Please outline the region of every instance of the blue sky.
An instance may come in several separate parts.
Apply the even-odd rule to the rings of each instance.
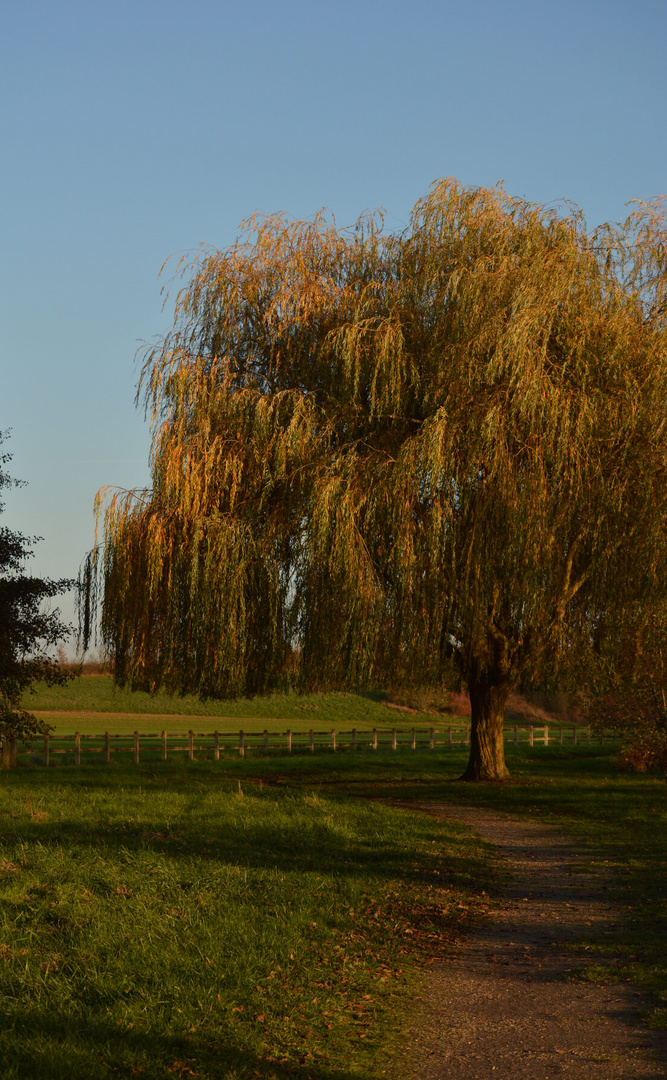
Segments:
[[[2,258],[0,262],[0,429],[11,428],[12,472],[29,483],[8,495],[1,523],[42,538],[31,566],[36,573],[73,576],[93,537],[92,499],[103,484],[131,487],[147,483],[149,436],[141,411],[134,408],[135,350],[169,325],[156,274],[167,257],[207,242],[224,248],[234,240],[240,221],[257,209],[307,217],[326,205],[344,225],[370,207],[385,207],[389,229],[403,228],[414,203],[437,177],[457,176],[464,184],[489,186],[503,179],[509,192],[542,203],[568,197],[581,205],[591,225],[623,216],[626,201],[667,192],[666,0],[506,0],[349,2],[168,0],[118,0],[114,3],[3,1],[0,45]]]

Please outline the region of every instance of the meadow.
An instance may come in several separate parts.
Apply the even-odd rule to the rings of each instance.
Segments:
[[[258,1076],[343,1080],[381,1075],[392,1041],[405,1026],[421,960],[443,954],[465,925],[483,914],[493,882],[485,846],[462,827],[442,825],[428,816],[329,791],[298,761],[292,777],[280,778],[257,762],[157,766],[21,768],[0,775],[0,1053],[4,1078],[213,1077],[229,1080]]]
[[[295,731],[306,731],[311,728],[392,726],[409,722],[444,724],[457,721],[455,717],[421,712],[407,712],[388,707],[386,694],[378,693],[278,694],[255,698],[229,701],[204,701],[194,696],[173,696],[162,692],[155,694],[118,688],[110,675],[96,675],[74,679],[65,685],[51,687],[37,683],[33,691],[24,695],[23,706],[51,723],[58,734],[70,734],[77,730],[84,734],[107,730],[124,733],[135,728],[134,718],[144,717],[143,730],[151,717],[155,720],[150,729],[180,732],[193,725],[185,718],[200,718],[206,730],[238,728],[241,722],[245,730],[255,731],[288,725]]]
[[[114,685],[112,675],[91,675],[73,679],[64,686],[48,686],[37,684],[34,692],[26,693],[22,704],[32,712],[50,712],[62,714],[91,712],[95,713],[182,717],[189,716],[250,721],[289,720],[292,725],[334,724],[367,725],[396,723],[398,712],[385,705],[386,695],[381,693],[276,693],[264,698],[240,698],[233,701],[206,701],[190,696],[180,697],[166,693],[148,693],[138,690],[125,690]]]
[[[63,756],[47,768],[29,763],[0,775],[0,1053],[4,1077],[109,1078],[116,1076],[346,1080],[374,1080],[386,1074],[396,1041],[408,1027],[424,963],[454,954],[459,940],[493,906],[498,877],[490,849],[464,827],[408,808],[407,804],[469,803],[561,824],[588,852],[589,869],[611,871],[611,887],[622,914],[616,935],[580,939],[571,948],[590,950],[600,961],[587,978],[630,981],[654,994],[648,1023],[667,1024],[667,786],[661,777],[620,772],[614,746],[513,746],[506,748],[513,781],[507,785],[459,784],[466,756],[463,746],[423,753],[373,752],[227,756],[211,760],[69,765]]]

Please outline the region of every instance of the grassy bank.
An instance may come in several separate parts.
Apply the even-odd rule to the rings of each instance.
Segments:
[[[23,769],[0,775],[0,1055],[4,1078],[211,1077],[295,1077],[305,1080],[344,1080],[381,1075],[383,1053],[403,1022],[419,956],[440,955],[465,921],[483,908],[490,881],[484,846],[463,829],[371,802],[324,793],[302,762],[296,764],[289,786],[247,764],[232,768],[224,763],[193,766]]]
[[[39,683],[23,697],[23,705],[30,710],[69,713],[82,712],[185,716],[264,722],[268,720],[290,721],[303,727],[335,725],[359,726],[390,725],[404,719],[405,714],[386,706],[383,695],[340,693],[302,695],[294,694],[279,694],[251,699],[242,698],[231,701],[202,701],[194,696],[175,696],[160,692],[155,694],[117,688],[111,676],[101,675],[73,679],[67,685],[50,687]]]

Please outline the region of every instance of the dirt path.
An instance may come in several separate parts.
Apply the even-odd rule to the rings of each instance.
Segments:
[[[604,880],[577,870],[584,857],[571,840],[561,835],[557,829],[474,808],[441,806],[427,808],[470,825],[476,833],[496,846],[509,880],[503,894],[505,902],[488,923],[463,942],[453,961],[433,966],[428,972],[426,990],[416,1028],[396,1069],[397,1080],[604,1080],[664,1080],[667,1076],[667,1039],[643,1025],[639,1013],[646,1000],[627,984],[600,985],[566,980],[567,973],[599,962],[599,958],[565,952],[558,946],[591,933],[614,933],[618,913]]]

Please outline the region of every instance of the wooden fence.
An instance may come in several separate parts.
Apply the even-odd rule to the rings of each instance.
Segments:
[[[49,765],[56,754],[72,759],[75,765],[81,764],[82,756],[103,755],[103,763],[110,764],[112,755],[139,763],[142,754],[152,760],[167,761],[171,755],[195,760],[195,752],[207,759],[219,760],[221,753],[244,756],[249,751],[260,754],[326,751],[434,750],[469,745],[471,728],[452,725],[445,728],[409,728],[311,731],[251,732],[241,730],[233,732],[210,732],[160,733],[100,734],[44,735],[42,754],[36,753],[34,749],[19,749],[19,757],[28,756],[31,763]],[[505,726],[505,740],[513,744],[541,745],[591,743],[591,728],[574,725],[542,726],[514,724]],[[616,738],[603,733],[595,736],[601,742]]]

